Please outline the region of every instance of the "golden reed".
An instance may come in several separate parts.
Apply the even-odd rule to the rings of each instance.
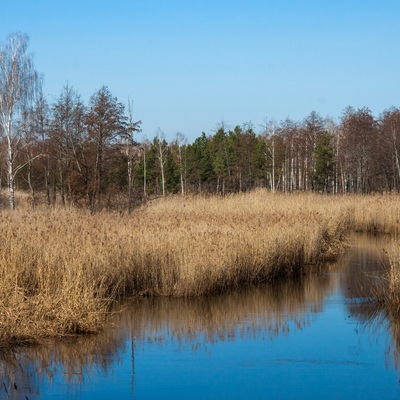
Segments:
[[[86,211],[73,208],[59,209],[38,208],[34,210],[21,207],[16,212],[2,211],[0,215],[0,291],[0,345],[36,341],[40,338],[98,331],[104,324],[114,304],[125,298],[142,295],[181,296],[195,296],[224,291],[233,287],[306,273],[325,259],[334,257],[342,250],[346,232],[350,229],[397,231],[399,211],[395,197],[327,196],[308,194],[273,194],[262,189],[251,193],[220,197],[170,197],[152,201],[130,214],[105,212],[92,215]],[[383,209],[389,205],[393,208],[391,218]],[[392,216],[397,214],[397,226]]]

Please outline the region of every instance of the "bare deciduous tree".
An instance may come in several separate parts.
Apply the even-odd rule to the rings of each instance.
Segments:
[[[70,201],[84,197],[89,198],[89,174],[85,151],[85,145],[87,141],[86,133],[84,125],[85,114],[86,110],[78,94],[74,89],[67,85],[63,89],[61,95],[52,108],[52,121],[50,135],[54,150],[54,156],[57,161],[58,177],[58,185],[60,193],[61,203],[64,207],[67,198]]]
[[[165,138],[164,132],[159,128],[158,128],[156,136],[154,139],[154,145],[156,146],[157,150],[157,156],[159,163],[161,175],[162,187],[162,193],[164,197],[166,195],[165,188],[165,166],[167,159],[168,146],[166,141]]]
[[[101,208],[100,196],[103,189],[103,166],[104,150],[119,138],[125,135],[127,126],[126,125],[125,109],[122,103],[118,102],[117,98],[113,96],[107,87],[104,86],[91,97],[88,112],[86,116],[86,121],[89,137],[94,146],[95,158],[93,173],[93,187],[90,194],[90,204],[93,211],[96,207]]]
[[[133,104],[128,98],[128,125],[124,137],[125,147],[127,159],[128,185],[128,211],[131,212],[132,208],[132,203],[134,179],[134,167],[135,157],[138,161],[139,157],[136,157],[140,151],[139,145],[134,138],[134,134],[141,132],[141,128],[140,128],[142,121],[134,121],[133,114]]]
[[[184,154],[183,154],[185,147],[187,144],[187,140],[183,133],[177,131],[174,143],[176,146],[178,151],[177,152],[179,169],[180,179],[181,191],[182,197],[185,193],[185,178],[186,172]]]
[[[32,56],[28,52],[28,36],[17,33],[9,35],[6,45],[0,48],[0,126],[7,143],[7,170],[10,208],[15,210],[14,188],[15,190],[15,176],[19,169],[15,166],[16,152],[20,138],[14,127],[15,120],[28,108],[28,104],[33,100],[37,78],[37,74],[33,66]]]

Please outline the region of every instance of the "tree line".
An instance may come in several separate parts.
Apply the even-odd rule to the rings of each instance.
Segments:
[[[34,207],[39,194],[46,199],[48,206],[72,204],[89,208],[93,211],[108,207],[126,207],[130,210],[143,199],[175,193],[216,194],[222,195],[262,188],[283,192],[310,191],[325,193],[370,193],[378,191],[400,191],[400,108],[393,108],[383,111],[376,119],[368,108],[345,109],[338,123],[313,111],[301,121],[287,119],[278,123],[268,119],[259,133],[251,123],[228,128],[222,123],[211,136],[203,133],[190,144],[183,134],[178,132],[169,144],[160,128],[152,141],[138,139],[142,121],[134,119],[132,101],[126,107],[104,86],[94,93],[86,105],[73,87],[65,86],[57,100],[50,105],[44,95],[41,80],[33,66],[32,58],[27,49],[28,39],[26,35],[14,34],[9,36],[7,44],[0,49],[0,125],[1,141],[0,188],[8,187],[10,208],[15,208],[14,192],[16,188],[28,191]]]

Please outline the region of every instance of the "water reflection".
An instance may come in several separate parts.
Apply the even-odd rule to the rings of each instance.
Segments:
[[[120,315],[116,320],[117,325],[128,327],[129,331],[133,332],[138,342],[147,342],[155,340],[163,340],[164,334],[180,342],[184,341],[193,343],[196,348],[202,343],[211,343],[218,341],[230,341],[236,338],[255,337],[260,334],[271,339],[279,335],[288,333],[293,325],[300,330],[309,325],[312,314],[322,310],[324,297],[333,289],[334,280],[326,276],[311,276],[295,282],[278,282],[272,285],[257,287],[249,287],[226,294],[207,298],[181,299],[170,299],[150,298],[131,303],[127,307],[127,311]],[[199,339],[201,343],[195,343]]]
[[[107,374],[126,352],[126,344],[119,335],[110,334],[94,335],[58,341],[52,341],[40,347],[34,346],[23,349],[3,351],[1,355],[1,367],[0,371],[2,382],[0,390],[0,398],[21,399],[31,399],[42,398],[40,389],[44,382],[49,387],[58,383],[61,376],[65,387],[69,386],[75,389],[90,384],[90,380],[101,374]]]
[[[217,365],[218,359],[212,350],[227,346],[224,351],[235,352],[235,363],[227,367],[233,370],[239,367],[240,374],[261,371],[286,369],[294,364],[298,375],[303,368],[329,368],[342,364],[345,368],[367,366],[371,363],[358,357],[318,355],[313,357],[310,348],[303,349],[307,356],[296,356],[295,351],[303,342],[314,344],[315,326],[320,325],[328,331],[332,327],[344,336],[339,330],[348,327],[348,322],[342,323],[340,318],[354,318],[358,327],[367,330],[372,337],[387,337],[385,348],[387,366],[393,362],[397,369],[399,359],[400,339],[400,326],[398,321],[376,313],[370,303],[365,301],[373,295],[371,284],[376,283],[376,276],[382,273],[385,261],[381,250],[385,245],[384,240],[360,235],[350,238],[354,246],[338,262],[329,266],[324,274],[305,277],[295,282],[280,282],[259,287],[249,287],[223,295],[206,298],[184,299],[160,299],[150,298],[133,301],[124,305],[123,312],[116,314],[111,327],[101,334],[48,343],[44,346],[3,353],[0,366],[0,398],[20,399],[77,398],[141,397],[144,389],[156,383],[144,383],[155,366],[164,363],[180,354],[179,362],[175,363],[185,369],[183,360],[190,362],[185,354],[189,351],[196,363],[202,354],[211,357]],[[265,348],[265,342],[278,345],[276,350],[269,346],[268,358],[245,358],[255,347],[255,354]],[[282,339],[295,341],[293,349],[287,341],[288,354],[282,352]],[[163,356],[156,351],[171,347]],[[232,385],[230,381],[221,381],[219,385]],[[207,372],[198,370],[199,375]],[[250,374],[246,379],[251,382]]]
[[[386,362],[387,366],[393,364],[396,371],[400,364],[400,322],[397,316],[388,314],[385,310],[377,308],[373,301],[376,286],[388,285],[388,280],[382,278],[387,274],[389,267],[389,261],[385,251],[391,244],[391,238],[381,235],[355,234],[350,239],[352,246],[346,253],[337,263],[338,268],[341,276],[341,285],[349,313],[360,321],[360,327],[372,337],[386,338]],[[356,274],[355,271],[361,271]]]
[[[338,260],[336,264],[340,277],[340,283],[343,295],[348,299],[355,299],[360,298],[364,299],[373,298],[375,285],[382,283],[382,274],[388,269],[388,260],[384,250],[390,242],[390,238],[383,236],[379,236],[367,234],[352,234],[349,239],[349,244],[351,245],[343,256]]]

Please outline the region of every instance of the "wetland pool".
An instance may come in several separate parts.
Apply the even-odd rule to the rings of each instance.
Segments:
[[[337,262],[329,265],[323,273],[306,277],[294,282],[282,282],[237,290],[226,294],[204,298],[184,299],[163,299],[149,298],[133,301],[124,307],[124,311],[116,315],[109,328],[100,334],[49,343],[44,346],[19,349],[17,353],[3,355],[0,362],[0,399],[239,399],[400,399],[399,370],[400,324],[374,312],[373,304],[368,300],[371,296],[371,284],[382,271],[384,262],[383,239],[358,234],[349,238],[353,245]]]

